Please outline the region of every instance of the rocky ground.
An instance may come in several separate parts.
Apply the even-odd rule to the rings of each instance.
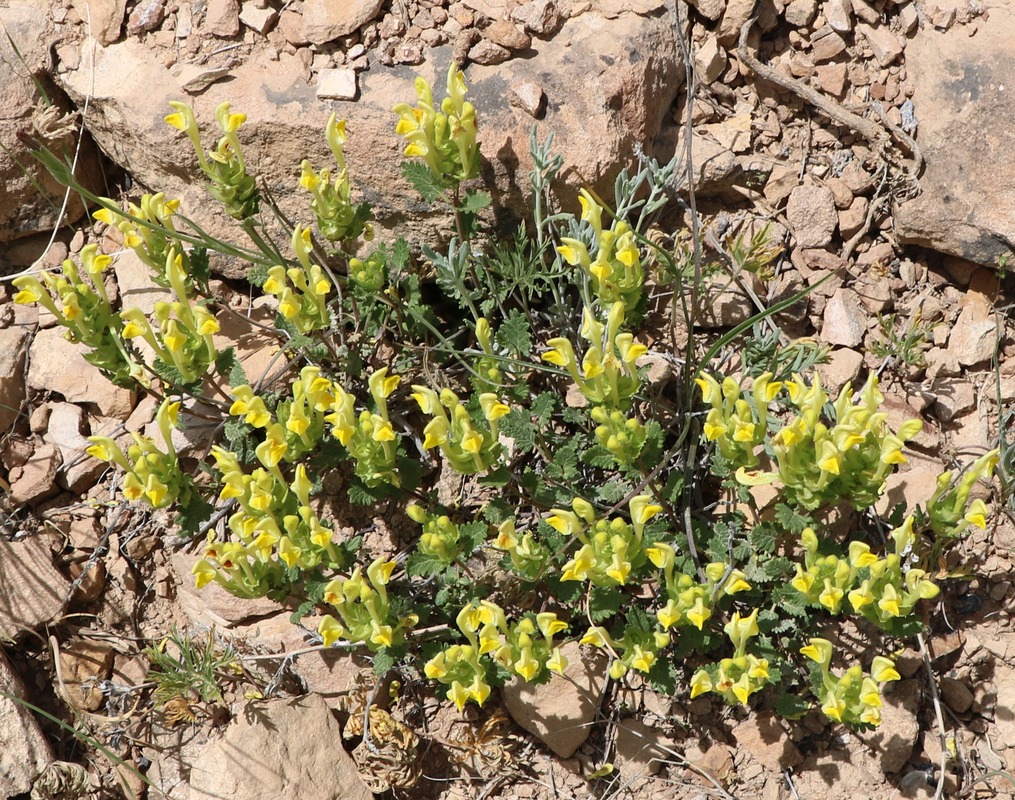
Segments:
[[[169,99],[187,98],[204,121],[225,98],[250,116],[243,140],[249,160],[284,210],[295,208],[295,167],[304,156],[324,164],[323,122],[332,108],[349,120],[348,153],[356,187],[377,207],[381,231],[425,237],[448,226],[411,199],[398,172],[391,103],[411,99],[413,75],[441,76],[452,57],[464,65],[480,118],[485,184],[508,208],[523,209],[533,122],[565,158],[563,197],[588,184],[608,196],[615,173],[641,150],[662,160],[680,154],[708,242],[765,226],[783,250],[774,278],[753,288],[767,305],[835,272],[835,277],[778,320],[792,337],[816,337],[832,348],[819,373],[832,390],[878,369],[893,421],[917,415],[925,421],[907,469],[892,480],[889,500],[926,501],[942,468],[959,466],[995,446],[1015,403],[1015,332],[1008,261],[1015,239],[1010,92],[1015,83],[1015,10],[1009,0],[677,0],[245,0],[11,0],[4,2],[0,110],[0,268],[8,276],[34,266],[54,266],[94,238],[110,253],[121,247],[43,176],[17,164],[23,134],[80,145],[78,175],[102,194],[136,196],[139,187],[182,197],[185,211],[212,232],[228,230],[188,168],[192,154],[162,121]],[[718,701],[662,697],[636,682],[607,686],[604,664],[575,652],[565,678],[537,688],[506,688],[493,708],[458,716],[412,685],[384,724],[416,741],[408,757],[343,750],[337,742],[355,743],[364,700],[358,655],[307,649],[308,631],[289,623],[290,610],[268,600],[239,601],[211,586],[198,594],[188,576],[195,557],[161,518],[115,502],[115,478],[83,453],[86,435],[145,429],[156,404],[107,383],[37,310],[13,305],[8,281],[0,283],[0,603],[0,687],[87,731],[107,749],[83,744],[57,723],[0,697],[0,796],[167,796],[175,799],[364,797],[389,787],[395,797],[636,797],[843,798],[932,797],[939,780],[945,797],[1015,796],[1015,639],[1011,615],[1014,524],[999,488],[980,487],[996,508],[987,531],[971,535],[941,568],[967,577],[946,581],[946,598],[931,615],[926,656],[905,650],[879,733],[856,735],[811,714],[792,723],[724,707]],[[221,699],[154,713],[144,692],[150,663],[139,650],[175,630],[212,630],[242,656],[243,669]],[[239,289],[243,265],[221,259],[216,290],[234,311],[220,338],[237,348],[250,375],[268,366],[271,342],[256,324],[265,310]],[[114,263],[121,294],[149,308],[162,292],[127,250]],[[753,313],[753,300],[733,285],[714,290],[714,327],[728,328]],[[78,110],[87,135],[39,112],[35,76],[63,110]],[[108,757],[109,753],[146,770],[154,791]],[[278,699],[253,703],[244,694],[270,686]],[[187,447],[202,448],[209,432],[193,425]],[[607,760],[615,772],[590,782],[588,777]]]

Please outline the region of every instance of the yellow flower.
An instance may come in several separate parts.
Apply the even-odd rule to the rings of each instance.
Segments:
[[[285,430],[281,424],[276,422],[268,427],[265,440],[255,448],[255,453],[263,465],[270,469],[277,466],[287,452],[287,445],[285,439]]]
[[[826,668],[830,663],[833,650],[833,646],[831,642],[825,639],[816,637],[810,639],[810,644],[800,649],[800,653]]]
[[[712,691],[713,685],[710,675],[705,670],[698,670],[693,676],[691,681],[690,698],[693,699],[702,694]]]
[[[846,711],[846,705],[844,701],[834,695],[833,693],[829,692],[824,703],[821,708],[822,712],[828,717],[837,722],[841,722],[843,713]]]
[[[564,656],[562,654],[559,648],[554,648],[549,659],[546,661],[546,668],[561,675],[568,665],[568,659]]]
[[[873,659],[871,670],[871,676],[875,682],[881,683],[891,681],[900,680],[901,676],[896,669],[892,660],[882,656],[878,656]]]
[[[197,589],[201,589],[216,578],[218,573],[214,568],[206,559],[202,558],[194,565],[191,572],[195,577],[195,584]]]
[[[337,640],[344,637],[346,633],[343,627],[331,614],[324,616],[318,625],[317,632],[321,637],[325,647],[329,647]]]

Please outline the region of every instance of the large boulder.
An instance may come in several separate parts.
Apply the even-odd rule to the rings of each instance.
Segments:
[[[237,227],[210,201],[187,138],[163,122],[171,99],[192,103],[209,148],[216,138],[215,108],[226,99],[249,117],[240,135],[251,171],[258,174],[288,215],[309,223],[308,195],[297,187],[300,159],[309,158],[316,168],[333,165],[322,131],[331,110],[348,120],[347,157],[356,195],[373,203],[382,228],[399,228],[398,233],[432,240],[435,231],[451,230],[406,184],[399,171],[403,144],[394,133],[393,103],[416,100],[412,82],[418,73],[432,82],[438,99],[444,95],[444,77],[452,56],[450,46],[427,51],[427,61],[417,67],[385,66],[375,62],[359,76],[359,101],[320,101],[298,57],[259,48],[229,71],[229,80],[214,83],[195,97],[188,97],[167,66],[153,59],[141,42],[129,39],[106,47],[82,46],[79,66],[56,76],[69,95],[79,102],[90,95],[89,130],[105,152],[145,187],[183,198],[182,211],[218,236]],[[533,83],[546,94],[547,108],[538,133],[541,140],[553,133],[555,151],[564,157],[563,176],[573,190],[586,183],[609,194],[617,170],[633,161],[638,147],[650,148],[683,78],[673,34],[674,10],[657,1],[610,17],[591,11],[571,19],[549,41],[535,40],[526,55],[495,66],[470,65],[466,70],[470,99],[478,108],[480,137],[484,158],[482,181],[501,204],[508,204],[521,213],[528,191],[529,145],[534,118],[509,103],[512,87]],[[222,261],[214,266],[226,276],[241,277],[244,264]]]
[[[1015,248],[1015,160],[1009,155],[1015,151],[1015,132],[1010,123],[1011,87],[1015,85],[1015,56],[1010,45],[1015,32],[1015,2],[1000,0],[998,9],[991,9],[990,22],[980,24],[971,39],[968,26],[956,26],[944,32],[924,24],[906,47],[907,72],[915,81],[915,93],[912,99],[919,126],[917,138],[926,160],[926,171],[921,178],[922,194],[898,206],[894,222],[899,241],[924,246],[987,266],[995,266]]]

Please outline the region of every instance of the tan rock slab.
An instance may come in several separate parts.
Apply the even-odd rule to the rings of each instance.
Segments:
[[[803,757],[791,738],[784,724],[771,714],[759,713],[750,717],[733,729],[732,734],[738,746],[745,749],[764,767],[775,772],[780,772],[784,769],[798,765],[803,762]]]
[[[60,659],[63,682],[67,698],[78,710],[97,711],[104,701],[104,696],[97,686],[97,682],[108,678],[113,667],[114,651],[110,646],[87,640],[82,640],[62,646],[60,650]]]
[[[62,327],[38,330],[31,347],[28,386],[39,392],[57,392],[70,402],[95,404],[103,415],[126,420],[133,406],[133,392],[114,385],[103,376],[97,368],[85,361],[84,354],[88,352],[88,347],[71,343],[64,338]]]
[[[502,688],[502,697],[506,708],[516,723],[543,741],[561,758],[570,758],[591,733],[591,727],[607,677],[607,658],[598,650],[587,649],[583,652],[581,645],[573,642],[561,646],[561,652],[568,660],[568,665],[562,674],[554,674],[546,684],[535,686],[515,677]]]
[[[52,751],[33,713],[22,705],[5,696],[0,696],[0,767],[0,796],[8,798],[27,794],[38,777],[53,759]],[[0,651],[0,693],[28,700],[24,685],[6,656]]]
[[[16,542],[0,542],[0,641],[17,641],[26,632],[56,619],[63,613],[69,593],[70,583],[54,566],[50,547],[45,537],[37,536]]]
[[[12,471],[10,477],[10,497],[15,503],[31,505],[59,493],[59,487],[56,480],[58,471],[63,462],[59,449],[53,444],[43,443],[36,446],[32,454],[24,465]]]
[[[165,749],[149,749],[145,753],[154,763],[148,775],[160,793],[178,800],[263,800],[268,797],[289,800],[373,800],[373,795],[359,777],[355,763],[341,746],[341,726],[322,699],[312,694],[301,698],[255,702],[240,709],[222,733],[205,742],[193,736],[175,748],[167,740]]]
[[[306,39],[313,44],[324,44],[342,36],[352,33],[378,16],[384,4],[382,0],[344,0],[338,3],[331,0],[306,0],[303,4],[303,32]]]

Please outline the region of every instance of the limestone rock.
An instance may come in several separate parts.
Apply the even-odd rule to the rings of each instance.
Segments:
[[[522,24],[527,31],[539,37],[550,37],[559,31],[565,19],[558,6],[556,0],[530,0],[530,2],[522,4],[511,11],[509,16],[511,20]]]
[[[104,46],[115,42],[119,39],[124,20],[127,2],[123,0],[73,0],[73,5],[81,19],[86,21],[88,31],[99,44]]]
[[[862,343],[867,326],[867,317],[854,290],[841,288],[834,293],[825,306],[823,326],[821,332],[822,338],[830,344],[848,347],[856,347]]]
[[[16,503],[32,505],[56,494],[60,491],[56,481],[56,475],[62,464],[62,458],[56,446],[45,443],[37,446],[28,461],[20,468],[11,472],[10,479],[10,497]]]
[[[70,701],[78,710],[93,711],[99,709],[104,701],[104,695],[94,684],[109,677],[113,666],[114,650],[108,645],[87,640],[81,640],[64,646],[59,650],[63,681]]]
[[[484,35],[491,41],[510,50],[525,50],[531,45],[531,37],[516,25],[507,20],[497,20],[484,31]]]
[[[943,701],[954,712],[961,714],[969,710],[972,706],[974,698],[972,692],[967,685],[958,679],[945,676],[941,678],[939,687]]]
[[[865,24],[858,24],[856,29],[869,43],[875,58],[882,67],[887,67],[901,55],[904,49],[902,41],[886,26],[873,27]]]
[[[976,406],[976,394],[972,383],[958,378],[939,377],[934,382],[932,389],[936,398],[934,409],[937,418],[944,422],[949,422]]]
[[[208,0],[205,12],[203,30],[217,37],[227,38],[235,36],[240,32],[239,10],[240,12],[239,0]]]
[[[883,690],[882,723],[876,730],[863,736],[878,754],[882,770],[886,773],[895,773],[903,769],[913,752],[920,732],[920,724],[917,716],[920,708],[921,691],[919,682],[916,678],[887,684]]]
[[[59,482],[72,491],[79,492],[91,486],[107,465],[84,452],[91,444],[86,438],[87,426],[83,410],[77,405],[65,403],[56,403],[52,407],[44,440],[54,445],[59,449],[62,463],[58,475]]]
[[[1015,671],[1003,664],[999,664],[994,675],[994,682],[997,687],[997,696],[994,711],[994,720],[997,732],[1003,746],[1010,748],[1015,747]]]
[[[40,4],[34,0],[13,0],[0,6],[0,65],[0,155],[0,244],[43,231],[51,231],[58,225],[58,213],[65,191],[29,153],[20,137],[34,135],[36,124],[46,125],[33,76],[48,72],[51,60],[49,49],[55,36],[48,24],[48,14],[40,13]],[[84,180],[86,186],[97,187],[94,148],[86,142],[80,153],[78,178]],[[51,148],[74,147],[74,130],[73,126],[49,142]],[[69,111],[70,107],[60,93],[51,93],[54,119]],[[67,216],[59,224],[71,224],[79,219],[84,212],[80,203],[68,203]],[[90,0],[96,6],[96,15],[106,4],[97,0]],[[125,0],[118,0],[121,23]],[[116,4],[110,0],[109,7],[114,13]],[[85,0],[79,0],[82,11]]]
[[[469,60],[476,64],[489,66],[499,64],[508,60],[511,55],[511,50],[485,38],[481,38],[469,49],[468,54]]]
[[[133,393],[129,390],[112,385],[95,367],[84,360],[83,354],[89,351],[86,346],[71,343],[64,338],[62,328],[39,329],[31,345],[28,378],[28,386],[39,392],[55,392],[60,394],[69,402],[93,403],[103,415],[125,419],[133,407]]]
[[[289,800],[373,800],[373,795],[359,778],[355,763],[341,746],[341,726],[322,699],[312,694],[298,698],[253,703],[236,715],[221,735],[204,742],[192,737],[170,757],[156,749],[146,751],[154,766],[148,774],[158,791],[179,800],[260,800],[269,796]]]
[[[856,380],[863,364],[863,355],[858,351],[847,348],[839,348],[832,352],[827,363],[817,365],[816,370],[821,379],[822,384],[831,396],[836,396],[842,387]]]
[[[21,638],[26,631],[32,630],[57,618],[64,610],[69,592],[69,581],[53,566],[53,558],[46,537],[36,536],[17,542],[0,542],[0,640],[15,641]]]
[[[825,0],[822,6],[822,11],[829,26],[839,33],[849,33],[852,29],[852,8],[849,0]]]
[[[625,719],[618,725],[616,740],[616,764],[627,781],[636,780],[657,774],[663,763],[672,757],[664,748],[669,746],[665,739],[658,730],[636,719]]]
[[[725,9],[716,32],[720,44],[726,47],[735,46],[739,39],[742,26],[754,15],[756,0],[727,0]]]
[[[263,35],[267,34],[273,28],[278,16],[278,11],[271,7],[260,7],[254,2],[246,2],[241,9],[239,19],[242,24]]]
[[[668,16],[625,13],[610,21],[591,10],[568,20],[551,41],[533,40],[532,56],[489,67],[473,64],[468,69],[469,100],[477,107],[483,151],[490,164],[483,169],[487,188],[503,198],[508,210],[527,214],[530,120],[504,102],[510,86],[526,81],[538,83],[551,102],[539,136],[554,135],[554,152],[563,156],[562,183],[571,190],[586,184],[607,197],[619,169],[634,162],[637,146],[665,161],[673,154],[668,142],[655,142],[684,76]],[[303,76],[304,66],[297,56],[257,49],[233,68],[230,82],[215,83],[192,101],[203,130],[214,129],[214,108],[225,99],[249,118],[241,133],[245,158],[259,178],[277,189],[275,196],[283,212],[296,220],[306,213],[307,196],[292,177],[303,154],[319,169],[334,162],[321,131],[331,109],[348,119],[347,157],[356,197],[374,201],[379,237],[395,233],[428,242],[448,219],[443,211],[423,205],[406,186],[399,168],[402,143],[393,132],[391,105],[398,100],[414,103],[414,72],[428,79],[442,98],[447,62],[422,64],[416,71],[376,64],[358,76],[360,96],[355,107],[318,100]],[[55,76],[76,102],[90,96],[90,132],[110,158],[143,184],[182,199],[181,211],[212,235],[243,243],[235,224],[210,200],[186,137],[163,123],[170,99],[178,99],[178,91],[166,77],[166,68],[136,39],[101,48],[82,48],[79,69]],[[245,278],[243,262],[214,256],[212,268],[228,277]],[[557,7],[533,2],[514,10]],[[283,14],[279,24],[283,28],[292,7]],[[595,136],[596,147],[589,147],[590,134]]]
[[[197,64],[176,64],[171,70],[171,74],[181,89],[188,94],[195,95],[204,91],[215,82],[229,75],[229,69],[222,67],[210,67]]]
[[[773,715],[766,713],[754,714],[733,729],[732,734],[738,746],[746,750],[764,767],[774,772],[780,772],[784,769],[798,765],[803,762],[803,757],[791,738],[783,723]]]
[[[712,21],[718,20],[724,12],[726,7],[726,0],[688,0],[688,4],[697,9],[703,16]]]
[[[324,44],[340,37],[349,35],[377,17],[384,4],[383,0],[344,0],[336,3],[331,0],[305,0],[303,6],[303,32],[306,40],[313,44]]]
[[[926,25],[913,36],[906,48],[906,71],[916,79],[912,100],[918,115],[920,143],[927,165],[920,179],[922,191],[920,195],[899,205],[894,218],[899,241],[948,253],[988,267],[997,267],[998,259],[1010,253],[1015,239],[1015,199],[1009,189],[1015,182],[1015,161],[995,155],[1015,149],[1015,131],[1008,122],[1011,86],[1015,85],[1015,58],[1010,45],[1015,32],[1015,18],[1010,9],[993,16],[989,24],[981,24],[972,40],[963,25],[940,34]]]
[[[8,431],[16,419],[26,396],[24,369],[25,357],[31,332],[27,326],[14,325],[0,328],[0,431]]]
[[[278,613],[282,608],[281,604],[267,598],[238,598],[212,582],[198,591],[191,571],[199,556],[179,551],[172,555],[171,561],[176,580],[177,601],[185,615],[196,625],[208,627],[230,628],[234,625],[259,617],[265,617]]]
[[[719,78],[728,66],[728,59],[724,50],[719,47],[717,40],[713,37],[708,37],[704,43],[695,51],[694,60],[698,79],[705,83],[710,84]]]
[[[808,248],[814,247],[819,248],[825,247],[830,242],[838,224],[838,215],[836,211],[834,196],[828,187],[815,185],[803,185],[795,188],[790,195],[786,211],[787,218],[798,246]]]
[[[561,652],[570,662],[562,675],[554,674],[548,683],[538,686],[527,683],[516,677],[503,686],[502,695],[505,706],[516,723],[543,741],[561,758],[570,758],[577,749],[589,736],[599,699],[607,677],[607,659],[597,650],[583,654],[581,646],[573,642],[561,646]]]
[[[787,4],[784,13],[784,17],[787,22],[795,27],[802,28],[810,25],[817,13],[817,5],[816,0],[794,0]]]
[[[326,69],[320,71],[318,75],[318,83],[316,93],[317,99],[354,100],[358,93],[356,72],[351,69]]]
[[[508,100],[511,105],[522,110],[535,119],[541,118],[544,113],[547,101],[545,94],[539,85],[531,81],[523,81],[511,87]]]
[[[959,365],[970,366],[986,361],[994,355],[997,331],[997,324],[992,316],[988,316],[974,305],[966,305],[960,313],[950,333],[948,343],[948,351],[957,361]]]
[[[0,752],[2,756],[0,775],[0,796],[9,798],[19,796],[26,796],[38,777],[53,759],[52,751],[33,713],[20,704],[5,696],[0,696]],[[5,655],[0,651],[0,693],[28,700],[24,685]]]
[[[137,36],[158,29],[164,20],[165,12],[165,0],[144,0],[135,6],[128,18],[127,31],[130,36]]]

